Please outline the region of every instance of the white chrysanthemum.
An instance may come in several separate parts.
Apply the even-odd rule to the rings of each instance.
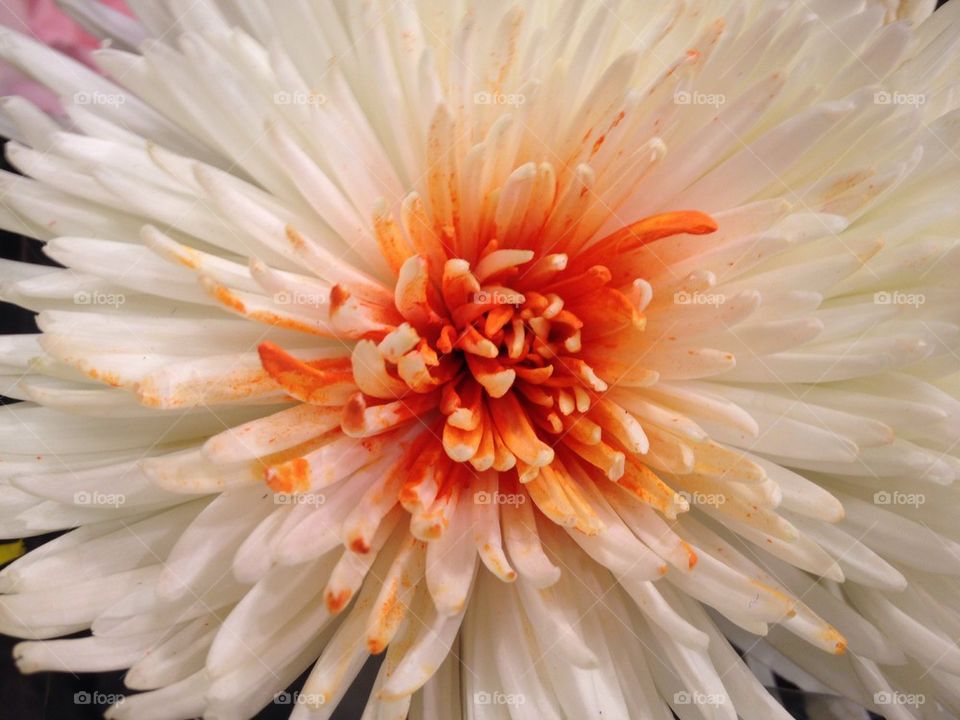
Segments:
[[[67,116],[51,119],[20,98],[2,101],[8,158],[26,177],[3,175],[0,226],[41,239],[62,270],[5,262],[3,297],[39,312],[40,335],[2,338],[3,392],[29,402],[3,408],[0,531],[11,538],[73,528],[0,572],[0,630],[27,639],[15,652],[23,672],[123,670],[135,694],[109,711],[112,718],[249,718],[310,667],[294,718],[328,718],[370,653],[386,653],[364,718],[606,718],[752,720],[787,717],[727,640],[804,688],[836,693],[892,718],[944,718],[960,712],[960,586],[958,325],[960,142],[960,3],[846,0],[645,2],[386,0],[134,0],[137,23],[89,1],[63,3],[112,43],[96,57],[109,80],[14,32],[0,36],[0,55],[60,94]],[[50,640],[90,628],[89,638]]]

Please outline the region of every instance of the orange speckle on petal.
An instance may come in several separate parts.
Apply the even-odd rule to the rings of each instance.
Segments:
[[[370,553],[371,547],[363,538],[357,537],[349,540],[348,546],[350,550],[358,554],[365,554]]]
[[[309,475],[310,471],[309,464],[304,458],[295,458],[284,463],[268,468],[265,473],[267,484],[274,492],[285,494],[304,491],[309,489]]]
[[[345,608],[352,596],[351,591],[346,589],[336,593],[328,592],[325,597],[326,606],[332,614],[336,614],[340,612]]]
[[[224,305],[240,313],[246,312],[246,307],[244,303],[226,287],[218,285],[214,290],[215,297]]]
[[[331,288],[330,299],[330,313],[332,315],[344,305],[350,297],[350,293],[341,285],[337,284]]]

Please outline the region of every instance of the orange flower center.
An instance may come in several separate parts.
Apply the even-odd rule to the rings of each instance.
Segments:
[[[657,215],[634,224],[581,251],[548,252],[541,241],[535,248],[502,248],[492,240],[470,262],[438,245],[413,252],[392,222],[380,220],[376,226],[381,249],[397,276],[393,296],[386,301],[373,289],[336,286],[331,293],[329,320],[332,329],[358,338],[349,358],[301,361],[268,342],[259,347],[264,369],[295,398],[318,406],[342,406],[339,427],[344,439],[361,438],[383,443],[409,436],[411,427],[417,431],[402,463],[403,486],[396,489],[401,502],[413,513],[421,513],[454,485],[469,485],[470,478],[499,472],[501,484],[524,483],[540,508],[552,507],[549,496],[567,473],[567,465],[578,465],[649,494],[660,487],[633,458],[648,450],[647,438],[634,416],[607,397],[608,385],[621,377],[625,353],[639,346],[645,324],[632,256],[644,244],[677,233],[704,234],[717,229],[712,219],[696,211]],[[297,492],[315,487],[318,470],[303,462],[288,461],[267,471],[268,481],[277,492]],[[556,504],[572,499],[562,493]]]
[[[419,282],[428,264],[417,256],[406,263],[408,283],[398,285],[398,305],[410,321],[386,336],[378,346],[362,340],[354,354],[354,369],[360,388],[397,385],[389,389],[424,394],[438,389],[437,406],[444,418],[441,444],[453,461],[470,463],[478,472],[492,468],[503,472],[517,466],[523,480],[555,459],[551,441],[541,440],[542,433],[557,435],[569,431],[593,402],[590,394],[605,391],[606,385],[580,355],[586,316],[591,321],[589,331],[602,334],[628,326],[642,328],[642,319],[623,294],[605,288],[611,273],[601,266],[563,279],[566,259],[550,255],[538,261],[531,250],[498,250],[492,243],[474,266],[459,258],[445,262],[438,288]],[[354,397],[343,419],[347,433],[362,433],[366,397]],[[601,294],[612,313],[599,312]],[[400,290],[425,291],[417,298]]]

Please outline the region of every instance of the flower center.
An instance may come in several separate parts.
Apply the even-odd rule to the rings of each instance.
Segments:
[[[590,393],[603,392],[608,386],[580,356],[584,333],[611,332],[628,325],[642,330],[642,318],[623,296],[619,314],[601,318],[593,304],[610,279],[609,271],[600,265],[564,278],[568,258],[560,254],[537,257],[532,250],[499,249],[492,243],[474,266],[460,258],[445,261],[438,284],[430,281],[428,260],[415,255],[403,265],[396,293],[397,308],[407,321],[377,343],[361,339],[352,355],[354,376],[363,394],[384,398],[437,392],[436,405],[443,416],[442,443],[446,454],[456,462],[470,462],[477,471],[518,469],[522,479],[554,461],[553,444],[540,438],[545,433],[557,436],[572,429],[594,403]],[[363,415],[367,401],[359,394],[352,399],[344,416],[344,430],[350,434],[364,434]],[[598,439],[599,429],[590,421],[576,433]],[[592,321],[587,328],[584,317]]]
[[[506,473],[500,481],[525,484],[541,509],[557,507],[556,517],[587,529],[591,522],[575,520],[577,494],[567,468],[624,483],[645,496],[662,495],[661,504],[669,509],[673,496],[636,458],[649,450],[649,441],[635,416],[619,404],[611,385],[645,385],[657,377],[635,360],[643,355],[644,306],[650,295],[639,277],[635,250],[654,240],[679,233],[704,234],[717,229],[711,218],[695,211],[658,215],[632,224],[585,249],[546,245],[542,240],[525,248],[503,248],[493,239],[469,261],[438,245],[415,252],[404,247],[393,225],[379,225],[380,245],[397,278],[392,298],[373,287],[333,287],[327,320],[337,335],[358,338],[348,358],[300,360],[268,342],[259,347],[264,368],[292,397],[313,405],[341,408],[337,430],[344,442],[335,452],[350,453],[349,442],[379,443],[412,440],[403,465],[417,468],[400,491],[400,503],[415,513],[433,504],[436,493],[460,484],[498,482],[488,474]],[[339,460],[335,453],[321,450],[269,467],[266,480],[276,492],[297,492],[316,488],[324,471],[319,463]],[[413,496],[425,487],[432,488],[424,499]]]

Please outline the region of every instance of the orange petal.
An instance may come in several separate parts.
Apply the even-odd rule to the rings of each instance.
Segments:
[[[271,342],[264,342],[257,347],[264,370],[291,396],[301,401],[316,405],[342,405],[356,389],[353,379],[349,358],[338,358],[310,363],[299,360]]]
[[[425,333],[429,328],[440,326],[442,320],[435,307],[437,303],[429,276],[427,260],[422,256],[413,256],[406,260],[399,271],[394,293],[394,303],[400,315],[421,333]]]
[[[412,254],[400,228],[384,204],[374,215],[373,227],[378,246],[388,265],[395,275],[399,275],[400,268]]]
[[[570,303],[579,320],[583,323],[582,335],[586,338],[596,338],[612,334],[628,328],[643,329],[645,321],[629,298],[618,290],[604,287],[574,303]]]
[[[484,334],[489,337],[494,335],[512,320],[515,312],[514,308],[508,305],[499,305],[490,310],[485,320],[484,327]]]
[[[500,398],[489,398],[488,404],[499,434],[507,448],[518,458],[531,465],[542,466],[549,464],[554,458],[554,450],[539,439],[525,411],[513,393],[509,393]]]
[[[554,369],[553,365],[546,365],[540,368],[520,367],[514,368],[518,377],[519,378],[533,384],[538,385],[543,383],[552,376]]]
[[[679,234],[703,235],[715,232],[718,226],[715,220],[708,215],[698,211],[674,211],[646,217],[619,230],[595,243],[585,252],[575,259],[571,266],[578,269],[615,258],[657,240]]]
[[[401,220],[416,253],[422,256],[427,264],[429,275],[433,282],[439,284],[443,266],[447,258],[447,254],[440,240],[426,211],[421,197],[416,193],[411,193],[404,200],[401,207]]]
[[[456,308],[476,302],[481,287],[471,271],[469,263],[462,259],[451,259],[446,262],[443,271],[441,290],[447,308]]]
[[[467,430],[456,427],[448,421],[444,426],[442,442],[447,455],[456,462],[465,462],[471,459],[479,448],[482,439],[484,428],[479,424],[472,429]]]
[[[491,398],[500,398],[508,395],[516,377],[515,369],[505,367],[496,360],[467,353],[465,356],[469,369],[476,381],[484,387]]]
[[[451,471],[453,464],[446,456],[440,443],[434,440],[434,430],[424,434],[431,440],[416,456],[416,460],[409,466],[408,475],[401,488],[399,498],[401,505],[411,514],[429,507],[432,503],[446,474]]]
[[[553,476],[548,477],[541,473],[526,483],[526,488],[530,496],[541,512],[556,524],[566,527],[573,527],[576,523],[576,518],[572,507],[564,492],[555,481]]]
[[[626,490],[643,502],[658,510],[670,519],[675,519],[679,512],[686,512],[689,508],[689,504],[644,464],[628,459],[623,476],[616,481],[618,485]]]
[[[609,269],[602,265],[596,265],[572,276],[565,272],[564,278],[549,287],[549,291],[563,297],[568,304],[573,299],[580,297],[589,297],[599,289],[605,286],[610,282],[612,275]]]
[[[456,341],[455,347],[461,349],[470,354],[489,359],[495,359],[499,354],[499,349],[489,339],[485,337],[473,326],[468,326]]]
[[[331,289],[329,312],[331,325],[337,330],[338,334],[354,339],[365,338],[381,339],[397,327],[399,318],[393,306],[387,307],[370,304],[358,295],[354,295],[346,286],[336,285]]]
[[[563,441],[567,447],[588,463],[602,470],[609,479],[616,480],[623,476],[625,464],[625,454],[602,442],[592,445],[587,445],[580,442],[570,435],[565,435]]]
[[[606,398],[601,398],[592,407],[590,411],[591,418],[597,422],[603,429],[604,433],[615,438],[627,450],[634,453],[645,454],[649,449],[649,442],[640,424],[635,417],[619,405]]]
[[[483,432],[479,447],[470,460],[471,465],[478,471],[482,472],[492,467],[496,461],[494,428],[492,420],[483,409],[482,411],[484,416],[481,421]]]
[[[564,431],[570,436],[579,442],[588,445],[596,445],[602,440],[602,432],[600,426],[593,422],[584,415],[574,416],[561,414],[560,419],[563,424]]]
[[[648,243],[678,234],[700,235],[713,233],[718,229],[718,225],[712,217],[699,211],[674,211],[651,216],[643,219],[615,232],[597,244],[600,245],[609,243],[615,247],[618,253],[628,252]]]
[[[494,442],[494,459],[493,468],[501,472],[505,472],[514,468],[517,464],[516,456],[511,452],[504,442],[495,424],[491,415],[488,425],[491,429]]]
[[[354,381],[361,391],[370,396],[383,399],[398,399],[408,394],[409,389],[406,383],[390,374],[387,369],[386,361],[377,345],[370,340],[360,340],[354,347],[351,358]]]
[[[441,486],[429,506],[419,507],[412,512],[410,527],[411,532],[415,537],[425,540],[437,540],[448,526],[464,486],[463,465],[453,464],[444,478]]]
[[[351,397],[345,406],[342,422],[343,431],[352,437],[367,437],[385,432],[397,426],[405,423],[436,408],[439,397],[438,393],[420,394],[411,395],[404,399],[379,405],[369,406],[363,394],[358,392]]]
[[[579,530],[589,535],[594,535],[602,529],[603,524],[589,499],[584,493],[576,479],[567,470],[559,460],[542,469],[542,475],[547,482],[553,482],[556,486],[565,496],[575,519],[574,527]]]
[[[553,408],[555,401],[553,395],[544,390],[538,385],[532,385],[526,382],[518,382],[515,386],[518,391],[530,402],[536,405],[547,408]],[[515,368],[519,377],[522,368]]]
[[[480,424],[482,417],[482,393],[481,386],[468,376],[460,385],[455,409],[450,412],[447,420],[448,424],[463,430],[473,430]]]

